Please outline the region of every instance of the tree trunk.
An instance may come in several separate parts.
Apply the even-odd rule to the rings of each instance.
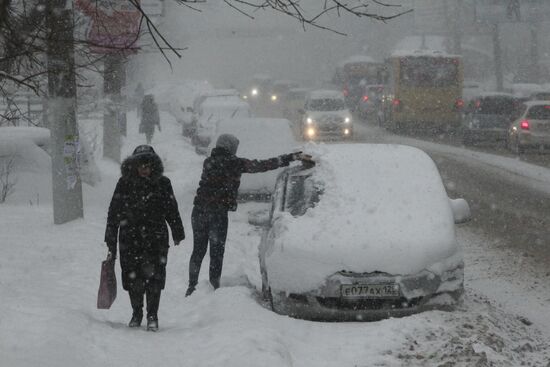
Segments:
[[[104,95],[106,102],[104,113],[104,136],[103,140],[104,144],[104,148],[103,153],[104,157],[109,158],[117,162],[121,163],[121,134],[126,135],[126,111],[125,102],[121,94],[121,90],[125,83],[125,73],[124,56],[114,52],[106,57],[104,63]]]
[[[48,29],[47,48],[48,90],[48,119],[51,135],[52,177],[54,224],[60,224],[83,217],[82,186],[80,176],[80,147],[76,116],[76,89],[73,34],[73,16],[72,3],[67,0],[51,0],[46,2],[47,6],[47,25]]]

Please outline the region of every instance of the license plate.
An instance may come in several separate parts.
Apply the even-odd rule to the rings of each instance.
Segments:
[[[398,298],[400,295],[399,289],[399,285],[394,283],[386,283],[382,284],[349,284],[341,285],[341,296],[346,299],[359,299],[382,298]]]

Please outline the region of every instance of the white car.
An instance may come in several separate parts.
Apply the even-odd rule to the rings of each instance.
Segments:
[[[462,299],[464,265],[462,251],[455,235],[455,224],[470,220],[469,205],[462,199],[449,200],[436,166],[430,157],[421,150],[408,146],[377,144],[321,145],[312,153],[317,164],[287,168],[278,178],[272,200],[272,209],[260,244],[259,253],[263,293],[275,312],[301,318],[324,320],[364,320],[405,315],[433,308],[451,308]]]
[[[237,137],[240,141],[237,153],[238,156],[250,159],[266,159],[293,152],[299,150],[300,143],[295,138],[289,121],[285,119],[273,118],[238,118],[234,119],[223,119],[218,122],[215,131],[215,135],[210,144],[209,151],[214,147],[218,137],[222,134],[231,134]],[[239,198],[242,200],[270,200],[277,176],[283,169],[279,169],[260,173],[242,175],[241,182],[239,189]]]
[[[304,139],[309,140],[327,138],[351,138],[353,134],[353,130],[352,115],[346,106],[344,96],[342,92],[333,90],[316,90],[309,93],[306,99],[302,121],[302,134]]]
[[[228,96],[220,97],[208,97],[201,105],[199,113],[199,117],[195,134],[192,138],[192,142],[195,146],[197,153],[201,154],[205,154],[214,134],[214,129],[218,121],[222,119],[240,118],[244,117],[247,118],[252,116],[250,105],[245,101],[236,96]]]
[[[182,120],[182,132],[184,136],[193,137],[196,132],[198,120],[200,117],[201,106],[207,99],[217,97],[239,97],[239,92],[234,89],[214,89],[206,88],[194,96],[191,106],[184,106],[185,114]]]
[[[514,120],[508,129],[507,144],[508,148],[518,154],[525,152],[528,149],[544,149],[550,147],[550,105],[549,101],[526,101],[519,114],[519,117]]]

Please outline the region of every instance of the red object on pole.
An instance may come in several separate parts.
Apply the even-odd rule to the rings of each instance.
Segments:
[[[136,45],[139,37],[141,16],[141,12],[127,0],[92,1],[90,0],[75,0],[75,4],[81,12],[90,18],[90,23],[86,34],[87,40],[90,44],[90,49],[94,52],[103,54],[123,51],[125,53],[136,53],[138,49]]]
[[[109,309],[113,303],[116,298],[117,290],[117,284],[115,272],[115,260],[104,260],[101,267],[100,282],[98,293],[97,302],[97,309]]]

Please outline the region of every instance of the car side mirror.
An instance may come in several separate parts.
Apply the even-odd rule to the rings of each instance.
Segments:
[[[255,226],[262,227],[269,227],[270,221],[270,216],[268,211],[264,210],[259,210],[261,211],[253,211],[249,213],[248,218],[248,223]]]
[[[449,199],[451,206],[454,218],[455,224],[460,224],[468,222],[471,220],[471,213],[469,205],[463,198],[459,198],[457,199]]]

